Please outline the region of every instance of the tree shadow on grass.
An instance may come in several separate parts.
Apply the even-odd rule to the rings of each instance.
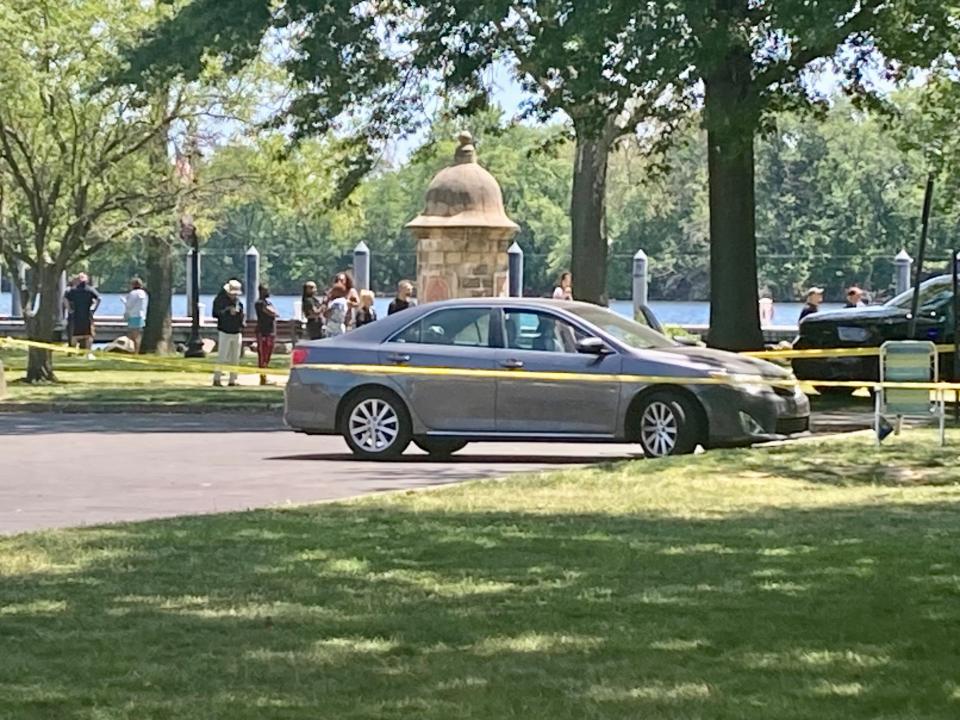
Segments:
[[[956,717],[960,576],[960,509],[956,505],[843,507],[823,511],[780,511],[710,520],[662,517],[423,511],[384,502],[195,518],[11,538],[0,543],[0,717],[33,718],[305,718],[757,718]]]

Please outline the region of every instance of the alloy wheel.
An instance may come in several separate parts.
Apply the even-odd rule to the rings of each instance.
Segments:
[[[400,421],[397,413],[391,404],[380,398],[367,398],[356,405],[349,416],[348,423],[348,431],[353,441],[366,452],[373,453],[380,453],[390,449],[396,440],[400,430]]]
[[[641,437],[645,451],[655,457],[663,457],[671,454],[676,447],[680,428],[680,422],[674,408],[666,402],[657,400],[647,405],[641,417],[640,428]]]

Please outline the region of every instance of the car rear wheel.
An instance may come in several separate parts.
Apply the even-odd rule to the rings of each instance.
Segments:
[[[407,411],[402,402],[393,394],[382,390],[372,389],[360,392],[352,398],[344,411],[343,435],[348,445],[355,455],[365,459],[388,459],[400,456],[411,443],[411,425]]]
[[[433,457],[448,457],[462,449],[467,445],[466,441],[460,440],[453,438],[418,438],[413,441],[416,446],[428,454]]]
[[[662,457],[692,453],[701,441],[702,430],[699,415],[690,400],[676,393],[664,391],[653,393],[644,398],[636,416],[640,427],[636,430],[646,457]]]

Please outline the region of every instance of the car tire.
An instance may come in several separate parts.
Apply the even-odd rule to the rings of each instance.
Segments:
[[[411,422],[406,408],[400,399],[391,392],[374,388],[361,391],[350,399],[343,411],[342,420],[342,435],[353,453],[362,459],[375,460],[393,459],[400,456],[409,446],[412,436]]]
[[[688,454],[692,453],[703,440],[703,430],[700,413],[691,400],[678,393],[667,391],[656,391],[642,398],[634,420],[639,424],[636,431],[645,456],[651,458]]]
[[[468,444],[467,441],[459,440],[455,438],[417,438],[412,442],[420,449],[432,457],[439,458],[443,458],[448,457],[461,450]]]

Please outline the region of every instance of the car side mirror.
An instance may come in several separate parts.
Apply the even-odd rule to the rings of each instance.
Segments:
[[[608,347],[604,341],[597,337],[587,337],[577,341],[577,353],[601,356],[609,355],[614,352]]]

